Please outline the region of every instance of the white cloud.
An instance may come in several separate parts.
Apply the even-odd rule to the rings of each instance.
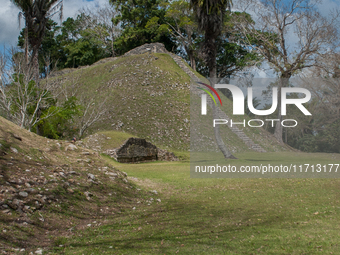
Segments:
[[[0,11],[0,26],[1,30],[0,35],[0,44],[13,45],[15,45],[20,31],[18,21],[18,16],[19,10],[12,2],[8,0],[6,1],[2,0]]]
[[[64,0],[64,10],[63,12],[64,20],[68,19],[66,18],[69,17],[75,17],[79,9],[88,7],[92,9],[97,7],[99,6],[103,6],[108,3],[108,0],[97,0],[93,1],[77,0]]]

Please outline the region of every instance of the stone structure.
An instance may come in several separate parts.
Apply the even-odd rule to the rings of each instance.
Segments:
[[[114,157],[118,162],[125,163],[132,163],[139,162],[156,160],[158,159],[157,154],[157,147],[144,139],[136,138],[131,137],[123,145],[118,148],[113,150],[110,156]]]
[[[196,76],[192,69],[187,66],[181,57],[178,56],[167,51],[162,43],[153,43],[149,44],[145,44],[129,51],[123,55],[126,56],[142,54],[150,52],[148,53],[165,53],[170,55],[173,59],[181,68],[185,72],[191,77],[194,82],[201,82],[200,78]],[[258,144],[257,144],[241,130],[234,126],[232,128],[229,123],[227,126],[231,129],[231,131],[237,135],[247,146],[249,149],[260,152],[267,152]],[[218,117],[221,119],[227,119],[230,124],[230,119],[218,106]],[[195,94],[199,95],[203,93],[202,91],[196,88],[198,86],[191,86],[191,91]],[[208,105],[212,108],[213,104],[212,100],[209,96],[207,100]]]
[[[112,150],[108,150],[105,152],[116,160],[121,163],[130,163],[145,162],[157,160],[170,161],[178,161],[178,158],[174,154],[169,152],[165,150],[161,150],[151,143],[146,141],[145,139],[131,137],[123,143],[124,144],[117,148]]]
[[[164,150],[158,148],[158,152],[157,157],[158,155],[158,160],[165,161],[179,161],[179,160],[174,154],[174,153]]]
[[[241,130],[239,128],[230,125],[230,120],[229,116],[227,116],[225,112],[224,112],[217,106],[217,110],[218,118],[220,119],[224,119],[228,120],[228,124],[227,125],[231,130],[234,133],[247,145],[249,149],[260,152],[267,152],[258,144],[257,144]],[[180,66],[182,70],[188,74],[194,82],[201,82],[200,78],[196,76],[196,75],[192,70],[192,69],[185,65],[183,59],[179,56],[170,53],[170,55],[176,63]],[[191,92],[195,94],[200,96],[203,92],[195,86],[191,86]],[[209,96],[207,99],[207,103],[210,108],[213,109],[214,105],[213,101]]]
[[[136,48],[133,49],[124,54],[124,56],[136,55],[140,54],[149,53],[165,53],[169,54],[165,47],[162,43],[152,43],[150,44],[145,44]]]

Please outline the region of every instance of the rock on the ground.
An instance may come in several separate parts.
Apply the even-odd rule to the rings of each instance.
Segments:
[[[96,179],[94,175],[90,173],[89,172],[88,177],[89,179],[94,180]]]
[[[78,146],[73,145],[75,144],[70,144],[66,147],[65,151],[71,150],[72,151],[79,149],[76,147]]]
[[[88,200],[92,199],[89,197],[93,196],[93,194],[87,191],[83,193],[85,194],[83,195],[85,195],[87,200]]]
[[[23,191],[21,192],[19,192],[19,196],[23,197],[27,197],[28,195],[28,193]]]
[[[35,251],[35,254],[43,254],[43,251],[40,247],[39,249]]]
[[[10,147],[10,149],[12,152],[17,154],[18,152],[18,150],[16,148],[12,147]]]

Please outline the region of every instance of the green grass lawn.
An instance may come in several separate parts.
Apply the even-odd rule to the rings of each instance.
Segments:
[[[121,164],[107,159],[116,167],[125,172],[147,193],[143,199],[132,208],[106,219],[106,223],[98,227],[90,228],[75,234],[72,238],[60,240],[54,249],[55,254],[340,254],[340,216],[340,179],[334,179],[218,179],[198,179],[190,178],[190,165],[189,161],[179,162],[156,162],[140,164]],[[326,162],[330,160],[339,162],[339,155],[324,154],[282,153],[272,154],[249,153],[236,155],[239,159],[231,162],[236,164],[251,163],[254,159],[279,163],[296,162],[301,163]],[[155,189],[159,194],[150,193]],[[161,198],[161,203],[155,200]]]

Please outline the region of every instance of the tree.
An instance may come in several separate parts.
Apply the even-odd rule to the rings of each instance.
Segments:
[[[74,118],[80,115],[81,113],[80,105],[77,104],[77,99],[74,97],[70,97],[62,103],[58,103],[56,99],[54,104],[50,107],[49,111],[42,114],[41,119],[38,124],[41,125],[42,136],[47,137],[51,139],[69,138],[74,137],[77,131],[76,127],[72,125]],[[48,112],[54,112],[56,113],[48,118],[44,118]]]
[[[11,101],[8,97],[7,93],[6,92],[6,86],[10,83],[10,79],[11,79],[10,73],[8,73],[8,55],[4,54],[5,53],[0,53],[0,115],[10,120],[11,120]]]
[[[57,96],[52,94],[53,90],[57,91],[59,89],[54,87],[47,79],[41,86],[37,87],[34,78],[34,72],[32,66],[26,64],[25,56],[20,52],[15,52],[13,51],[11,55],[12,57],[12,63],[6,63],[7,66],[1,70],[1,77],[3,77],[0,87],[0,108],[7,118],[23,128],[31,130],[41,121],[47,119],[57,113],[54,108],[50,108],[55,102]],[[40,110],[41,115],[37,114]]]
[[[198,30],[198,23],[195,19],[193,10],[188,1],[182,0],[175,1],[172,1],[167,9],[166,17],[173,18],[173,25],[169,23],[169,29],[171,33],[181,45],[185,51],[185,57],[189,60],[190,66],[204,76],[209,76],[209,69],[206,64],[201,53],[202,43],[204,39],[202,32]],[[246,47],[230,41],[229,38],[235,30],[235,27],[233,23],[233,15],[241,15],[237,12],[226,11],[220,36],[216,39],[215,43],[217,52],[216,57],[216,76],[219,78],[229,77],[234,73],[243,68],[250,65],[259,60],[257,54],[250,52]]]
[[[21,11],[19,14],[19,19],[24,16],[25,22],[25,37],[26,45],[25,50],[26,60],[28,64],[28,47],[27,42],[30,46],[32,51],[31,57],[31,61],[35,75],[35,81],[38,85],[39,71],[38,52],[41,44],[44,37],[49,18],[59,12],[61,20],[62,16],[63,0],[11,0]]]
[[[169,4],[169,8],[167,10],[166,17],[171,18],[174,24],[168,23],[170,32],[180,43],[184,49],[188,58],[189,58],[191,68],[196,72],[196,66],[197,50],[198,46],[197,45],[196,38],[199,36],[198,31],[197,23],[194,19],[192,10],[189,3],[184,0],[177,0],[179,1],[174,1]]]
[[[78,138],[81,139],[88,129],[92,127],[95,124],[107,117],[107,113],[109,112],[109,108],[106,103],[111,96],[113,95],[113,91],[105,86],[101,86],[96,93],[86,94],[83,90],[83,86],[79,79],[83,75],[79,74],[81,75],[74,77],[73,76],[71,81],[61,80],[56,82],[63,88],[61,95],[62,101],[69,105],[68,101],[69,102],[73,102],[74,98],[76,101],[76,108],[69,108],[77,111],[72,116],[72,122],[73,130],[77,132]]]
[[[120,50],[120,55],[130,50],[146,43],[158,42],[163,43],[168,51],[172,51],[177,48],[176,44],[171,37],[167,27],[168,20],[165,16],[166,12],[165,8],[166,4],[166,0],[110,0],[110,2],[115,8],[119,15],[114,18],[114,23],[121,26],[123,30],[120,36],[116,39],[115,44],[116,48]]]
[[[335,70],[329,70],[332,75],[331,77],[324,72],[320,73],[313,67],[313,72],[305,73],[304,77],[292,77],[289,81],[290,88],[294,86],[306,88],[312,93],[312,99],[304,105],[312,114],[312,116],[306,116],[294,105],[287,104],[287,114],[284,119],[293,119],[297,121],[297,125],[293,128],[286,127],[283,133],[283,137],[286,144],[302,151],[313,152],[334,152],[338,153],[340,150],[339,142],[340,122],[340,83],[338,79],[333,77],[333,74],[336,78],[336,71],[338,64],[334,63],[328,63],[332,66],[336,66]],[[267,119],[275,119],[277,115],[277,110],[268,116],[256,116],[265,122],[265,129],[273,134],[275,130],[270,122],[264,121]],[[272,86],[277,87],[279,81],[277,80],[268,86],[268,89],[263,91],[265,98],[272,99]],[[291,93],[286,97],[291,98],[299,98],[298,93]],[[271,108],[271,104],[264,107],[265,110]],[[322,63],[325,64],[325,59]]]
[[[72,18],[68,18],[63,24],[61,29],[62,33],[55,38],[60,43],[64,53],[65,59],[64,67],[75,67],[87,65],[90,65],[99,60],[106,57],[110,56],[111,54],[105,50],[105,44],[98,36],[99,31],[105,34],[105,30],[94,21],[90,17],[83,13],[79,14],[75,20]]]
[[[214,85],[216,82],[216,64],[217,48],[216,41],[219,37],[221,33],[226,10],[231,4],[231,0],[191,0],[191,4],[193,8],[198,25],[199,29],[204,32],[203,55],[206,63],[209,70],[209,74],[211,85]],[[215,125],[214,130],[215,138],[218,146],[225,158],[235,158],[231,153],[226,147],[220,135],[219,130],[219,125]],[[213,106],[213,115],[215,119],[218,119],[217,106]]]
[[[216,76],[216,62],[217,50],[216,41],[219,37],[222,31],[222,26],[224,22],[226,10],[232,4],[231,0],[216,0],[212,1],[204,0],[190,0],[193,7],[196,19],[198,23],[198,28],[204,32],[203,54],[204,58],[209,70],[209,78],[215,80]]]
[[[108,106],[107,108],[106,102],[108,98],[108,95],[101,99],[101,101],[96,103],[96,99],[98,102],[98,98],[92,96],[90,97],[85,97],[81,98],[81,102],[82,106],[81,109],[81,113],[79,116],[78,120],[79,132],[78,131],[79,138],[82,138],[86,130],[88,129],[94,124],[99,121],[103,120],[104,119],[108,111]]]
[[[113,57],[116,55],[114,42],[121,32],[120,28],[116,25],[115,25],[113,21],[118,15],[115,9],[116,8],[108,3],[103,6],[95,9],[80,9],[80,14],[84,14],[88,17],[93,21],[92,31],[98,39],[101,41],[109,55]]]
[[[247,0],[245,5],[249,8],[253,7],[256,19],[256,23],[243,16],[238,16],[234,22],[243,35],[241,43],[250,47],[267,61],[280,77],[278,101],[278,114],[277,119],[282,120],[281,111],[281,87],[287,87],[292,76],[299,73],[304,69],[319,65],[318,57],[335,48],[333,42],[339,42],[337,28],[336,30],[339,13],[324,18],[316,9],[316,6],[312,4],[309,0],[267,0],[261,1],[260,6],[257,1],[254,5],[251,0]],[[282,136],[283,130],[281,125],[276,125],[274,135],[279,142],[283,143]],[[289,41],[291,37],[296,37],[295,42]]]
[[[61,42],[56,40],[56,36],[60,33],[61,26],[57,26],[57,23],[50,19],[49,19],[46,27],[45,34],[38,52],[39,66],[39,72],[41,77],[49,76],[47,72],[53,70],[57,67],[58,68],[64,68],[63,63],[65,63],[65,56],[63,48],[61,46]],[[23,28],[18,38],[18,46],[25,50],[25,28]],[[50,66],[46,66],[46,60],[47,58]]]
[[[258,63],[260,58],[255,53],[250,51],[245,47],[236,43],[230,42],[226,35],[222,34],[221,37],[216,40],[217,51],[216,68],[216,78],[220,79],[228,77],[228,78],[235,73],[247,67]],[[197,71],[204,76],[209,76],[209,70],[207,66],[204,61],[197,61]]]
[[[315,151],[330,152],[334,152],[339,153],[340,149],[339,143],[340,121],[340,83],[337,74],[339,66],[339,60],[334,59],[333,66],[332,76],[327,75],[316,77],[313,75],[301,78],[300,86],[308,88],[311,91],[313,100],[307,105],[312,109],[313,115],[308,121],[304,121],[305,125],[303,131],[304,131],[297,141],[297,145],[306,147],[303,142],[306,141],[306,136],[309,141],[313,141],[313,144]]]
[[[113,44],[109,38],[109,32],[107,27],[96,19],[83,12],[81,12],[76,19],[70,18],[63,22],[61,26],[57,26],[57,23],[51,20],[48,21],[48,25],[46,29],[44,38],[39,49],[39,69],[42,77],[47,76],[46,71],[54,69],[56,67],[59,69],[90,65],[99,60],[111,56],[115,53],[111,46]],[[24,47],[24,29],[18,39],[18,44],[20,47]],[[45,59],[48,58],[50,63],[49,68],[45,64]]]

